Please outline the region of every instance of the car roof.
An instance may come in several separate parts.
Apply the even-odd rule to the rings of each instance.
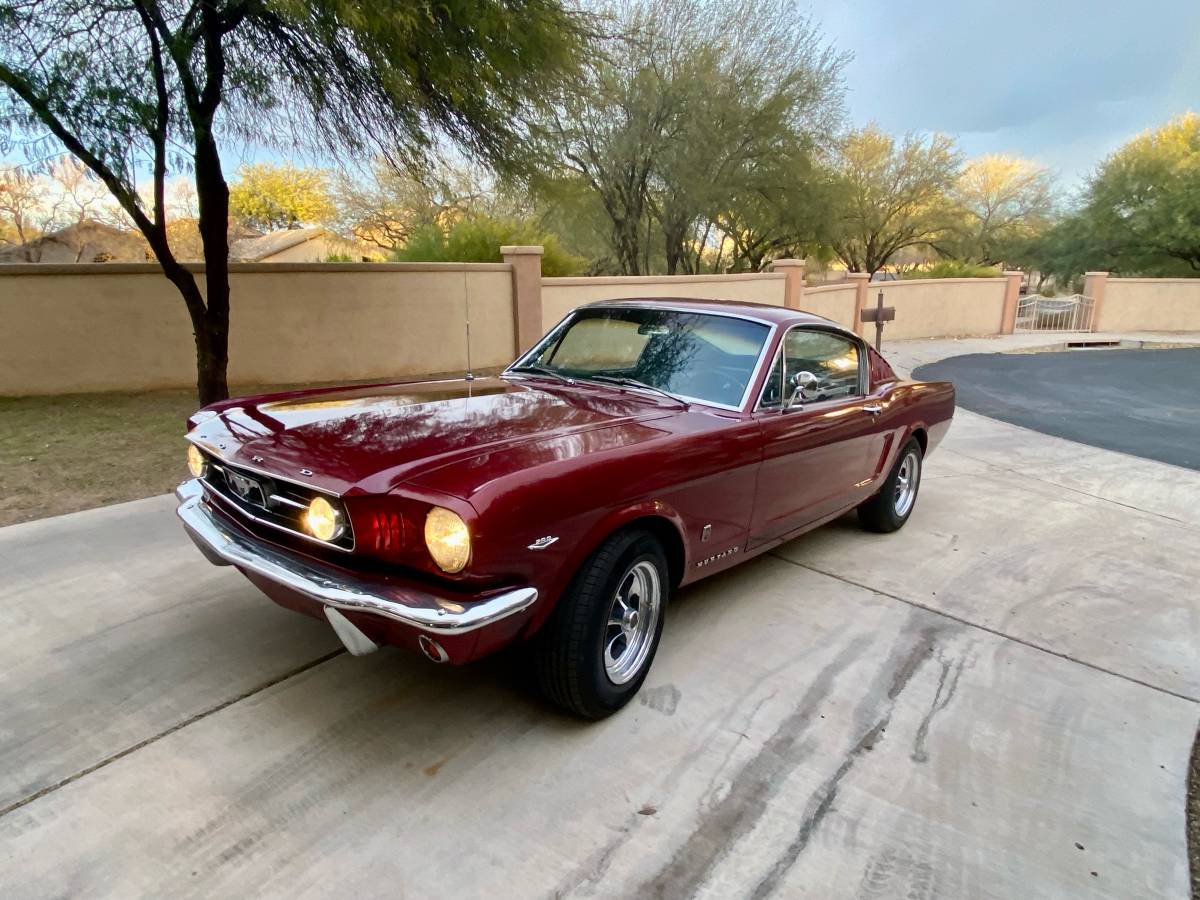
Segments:
[[[580,308],[624,308],[669,309],[715,314],[724,314],[754,319],[773,325],[813,324],[833,327],[840,331],[847,331],[844,327],[833,321],[808,312],[772,305],[740,301],[708,299],[659,297],[655,298],[627,298],[595,301]]]

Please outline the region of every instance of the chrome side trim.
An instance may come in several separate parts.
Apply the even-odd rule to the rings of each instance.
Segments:
[[[395,588],[384,594],[379,585],[333,569],[244,535],[221,522],[204,502],[203,487],[193,478],[178,487],[175,494],[181,502],[177,513],[192,538],[206,551],[242,569],[255,573],[285,586],[336,610],[360,612],[379,616],[436,634],[454,635],[469,632],[523,611],[536,601],[539,592],[533,587],[519,587],[468,605],[415,589]]]

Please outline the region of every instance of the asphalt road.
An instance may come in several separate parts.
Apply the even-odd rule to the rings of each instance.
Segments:
[[[954,357],[916,368],[914,377],[924,380],[949,380],[955,384],[959,406],[1000,420],[1078,442],[1194,469],[1200,469],[1200,348],[1160,350],[1103,350],[1017,354],[976,354]]]
[[[234,570],[209,566],[184,535],[165,496],[0,529],[0,894],[6,899],[54,897],[586,897],[1125,898],[1187,895],[1184,795],[1189,753],[1200,712],[1200,623],[1194,586],[1200,579],[1200,474],[1084,446],[962,412],[928,464],[913,519],[896,535],[866,534],[850,516],[682,593],[671,604],[662,648],[639,699],[604,723],[584,724],[559,714],[526,691],[499,660],[453,669],[392,649],[349,658],[326,625],[273,606]]]

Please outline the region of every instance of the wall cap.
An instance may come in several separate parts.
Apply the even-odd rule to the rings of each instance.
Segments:
[[[500,248],[501,256],[524,255],[535,255],[540,256],[544,255],[544,246],[540,245],[505,245]]]
[[[856,289],[856,285],[852,282],[846,282],[842,283],[836,283],[813,286],[806,286],[804,292],[805,296],[815,293],[841,291],[850,291]]]
[[[848,281],[869,281],[870,277],[870,273],[860,272],[847,272],[846,277]]]
[[[229,263],[230,274],[247,273],[308,273],[363,272],[378,273],[402,272],[511,272],[512,263],[402,262],[370,263]],[[95,275],[164,274],[158,263],[86,263],[64,264],[32,263],[0,264],[0,276],[73,275],[80,276]],[[204,263],[184,263],[184,268],[195,274],[202,274],[207,270]]]
[[[882,282],[872,282],[869,286],[876,286],[890,289],[894,288],[917,285],[958,284],[1003,284],[1008,280],[1000,275],[995,277],[975,278],[966,277],[951,278],[906,279]]]
[[[544,287],[587,285],[664,285],[690,283],[725,283],[751,281],[783,281],[787,276],[783,273],[738,273],[726,275],[696,275],[668,276],[664,275],[642,276],[585,276],[543,277],[542,282]]]
[[[1107,279],[1112,282],[1131,283],[1176,284],[1182,284],[1193,285],[1200,288],[1200,278],[1188,278],[1184,277],[1174,278],[1132,277],[1117,277]]]
[[[771,269],[782,268],[798,268],[802,269],[806,267],[806,261],[802,259],[782,258],[784,259],[777,259],[771,262]]]

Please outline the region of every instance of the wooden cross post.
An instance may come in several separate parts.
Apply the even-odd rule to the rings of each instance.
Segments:
[[[881,344],[884,322],[895,320],[895,308],[883,306],[884,301],[883,290],[878,292],[877,304],[876,308],[866,308],[860,311],[861,322],[874,322],[876,331],[875,347],[877,351],[881,351]]]

